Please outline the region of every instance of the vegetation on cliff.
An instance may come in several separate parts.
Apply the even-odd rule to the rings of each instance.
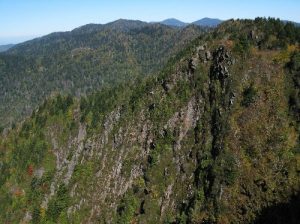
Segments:
[[[299,28],[271,19],[258,19],[225,22],[212,33],[201,35],[175,57],[170,60],[159,74],[105,88],[81,98],[75,98],[70,95],[57,95],[46,100],[30,117],[0,138],[0,202],[0,222],[65,223],[255,223],[297,223],[299,216],[297,212],[300,186],[299,115],[299,40]],[[290,213],[289,217],[280,213]]]

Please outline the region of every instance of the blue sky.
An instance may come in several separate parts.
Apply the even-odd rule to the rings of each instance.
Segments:
[[[0,0],[0,44],[15,43],[57,31],[67,31],[88,23],[106,23],[120,18],[129,19],[136,19],[146,21],[159,21],[171,17],[179,19],[185,22],[191,22],[206,17],[225,19],[236,18],[254,18],[258,16],[273,17],[300,22],[300,0],[211,0],[207,1],[199,0],[101,0]]]

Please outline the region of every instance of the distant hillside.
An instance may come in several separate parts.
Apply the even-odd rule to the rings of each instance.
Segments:
[[[40,103],[54,92],[67,93],[76,96],[84,95],[103,87],[129,81],[155,73],[164,66],[169,59],[187,44],[202,33],[203,29],[195,26],[191,26],[180,29],[160,24],[150,24],[140,21],[119,20],[104,25],[98,24],[90,24],[80,27],[69,32],[57,32],[19,44],[5,52],[0,54],[0,123],[3,127],[14,122],[16,118],[20,119],[29,114]]]
[[[207,18],[203,18],[203,19],[198,20],[192,23],[197,25],[200,26],[215,27],[223,22],[222,20],[218,19]]]
[[[9,44],[5,45],[0,45],[0,52],[4,52],[8,50],[9,49],[15,45],[13,44]]]
[[[172,18],[168,19],[167,19],[160,22],[160,23],[165,25],[179,27],[183,27],[189,24],[187,23],[185,23],[179,20]]]
[[[296,26],[299,27],[300,25],[300,23],[295,22],[287,20],[283,20],[284,23],[292,23]]]
[[[186,26],[190,24],[194,24],[198,26],[207,27],[216,27],[223,22],[225,21],[217,18],[210,18],[206,17],[199,20],[189,23],[183,22],[177,19],[173,18],[167,19],[160,22],[159,23],[170,26],[178,27],[182,27]],[[285,23],[290,22],[299,27],[300,25],[300,23],[295,22],[286,20],[281,20]]]
[[[199,26],[208,27],[215,27],[224,21],[220,20],[221,19],[206,18],[208,17],[204,18],[203,18],[194,22],[190,23],[183,22],[177,19],[173,18],[167,19],[160,22],[159,23],[170,26],[178,27],[182,27],[186,26],[190,24],[194,24]]]

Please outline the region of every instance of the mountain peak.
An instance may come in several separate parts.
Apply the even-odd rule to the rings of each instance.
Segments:
[[[140,28],[146,25],[147,25],[147,23],[139,20],[129,20],[120,18],[120,19],[117,20],[106,24],[104,26],[108,28],[120,30],[125,31],[127,31],[131,29]]]
[[[221,20],[216,18],[211,18],[205,17],[201,19],[190,23],[183,22],[175,18],[169,18],[164,20],[160,22],[159,23],[170,26],[179,27],[184,27],[190,24],[194,24],[198,26],[213,27],[215,27],[224,21]]]
[[[169,18],[167,19],[166,19],[160,22],[160,23],[165,25],[179,27],[183,27],[187,25],[187,23],[186,23],[174,18]]]
[[[224,21],[221,20],[216,18],[211,18],[205,17],[201,19],[194,22],[192,23],[200,26],[215,27],[217,26]]]

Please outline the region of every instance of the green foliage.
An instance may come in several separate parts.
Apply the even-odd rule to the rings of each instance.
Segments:
[[[139,201],[134,195],[132,192],[127,192],[121,201],[121,202],[118,208],[118,216],[117,223],[124,224],[129,224],[133,222],[134,217],[135,213],[137,210],[139,205]]]
[[[152,150],[149,156],[148,157],[148,161],[150,165],[150,166],[154,166],[158,163],[159,159],[159,157],[160,153],[156,150]]]
[[[233,154],[228,153],[222,153],[215,162],[214,167],[214,174],[220,181],[222,183],[229,185],[233,184],[238,176],[238,169],[236,161]]]
[[[278,19],[270,18],[267,19],[269,20],[258,19],[254,20],[258,23],[262,24],[265,32],[265,34],[264,38],[260,41],[259,45],[262,49],[263,48],[265,47],[270,49],[279,48],[284,48],[289,42],[289,44],[293,44],[298,41],[299,41],[300,37],[300,35],[299,28],[290,22],[284,23]]]
[[[70,32],[60,33],[55,33],[27,42],[8,51],[0,54],[0,124],[6,127],[16,120],[22,119],[30,114],[33,109],[54,92],[76,96],[86,95],[104,87],[113,87],[121,83],[126,83],[130,80],[156,73],[165,65],[170,58],[184,47],[190,39],[191,41],[204,31],[197,26],[182,30],[157,24],[149,24],[132,21],[118,21],[105,25],[89,25],[81,27]],[[56,114],[60,110],[64,111],[68,105],[67,100],[63,106],[58,97],[56,111],[51,111]]]
[[[15,166],[20,168],[20,170],[26,170],[29,165],[31,164],[35,164],[37,165],[41,163],[47,150],[48,150],[48,143],[45,141],[44,136],[42,133],[35,133],[35,135],[33,135],[27,138],[21,138],[15,141],[14,144],[15,149],[13,151],[13,162]]]
[[[118,85],[103,87],[96,92],[87,95],[79,100],[67,95],[57,95],[45,101],[31,116],[0,140],[0,172],[0,205],[0,223],[16,223],[22,220],[27,211],[32,213],[33,223],[83,223],[87,222],[146,223],[202,223],[251,223],[261,210],[275,202],[287,201],[290,196],[299,190],[297,161],[298,155],[293,151],[299,132],[296,127],[297,119],[288,114],[288,100],[283,91],[285,83],[279,64],[274,65],[273,56],[280,52],[277,48],[276,38],[270,37],[271,48],[257,49],[246,58],[242,55],[251,47],[257,47],[260,43],[247,35],[253,28],[260,35],[261,29],[268,21],[263,19],[255,21],[234,21],[229,34],[236,32],[227,44],[231,49],[238,45],[240,49],[230,52],[237,56],[238,63],[233,64],[224,56],[220,63],[227,66],[231,74],[222,85],[220,80],[209,73],[215,65],[215,61],[200,62],[193,75],[188,67],[187,61],[196,55],[194,49],[207,40],[207,50],[211,51],[220,43],[224,44],[222,32],[226,24],[212,35],[201,37],[188,48],[182,51],[179,58],[174,57],[162,73],[158,75]],[[85,140],[93,140],[93,151],[85,147],[78,157],[78,162],[68,185],[62,184],[67,168],[67,163],[74,155],[74,147],[76,148],[79,126],[87,125],[87,135],[82,145],[87,146]],[[289,96],[294,97],[294,101],[290,100],[290,107],[297,116],[297,97],[299,61],[299,55],[294,54],[289,65]],[[98,59],[90,49],[79,49],[74,52],[73,59],[79,62],[78,68],[91,74],[89,62]],[[59,186],[56,193],[50,198],[47,211],[40,207],[52,183]],[[53,152],[63,156],[62,170],[56,171],[56,158]],[[241,103],[229,102],[230,90],[242,98]],[[251,85],[244,89],[243,74],[250,71]],[[42,177],[35,176],[35,171],[42,166],[46,170]],[[129,188],[120,198],[115,192],[122,192],[121,186],[125,186]],[[77,208],[79,202],[81,207],[73,213],[67,214],[69,207]],[[124,46],[120,43],[115,43],[115,48],[122,52]],[[270,74],[269,80],[265,82],[262,74]],[[152,33],[152,29],[143,29],[145,35]],[[293,28],[290,26],[289,37],[293,36]],[[163,82],[170,84],[170,88],[164,88]],[[264,55],[263,60],[259,59],[255,55]],[[118,62],[122,61],[122,56],[115,58]],[[221,39],[215,39],[220,32]],[[140,33],[140,29],[130,32]],[[66,66],[63,61],[58,66]],[[116,205],[114,209],[106,205]],[[68,47],[66,43],[61,43],[64,47]],[[233,86],[233,79],[238,80]]]
[[[58,218],[64,209],[68,207],[69,200],[68,189],[64,184],[61,184],[58,189],[57,192],[56,196],[55,196],[49,201],[47,210],[46,215],[48,219],[53,221],[56,222]]]
[[[259,17],[254,20],[230,20],[222,24],[219,29],[214,32],[215,36],[221,38],[225,34],[229,34],[231,39],[235,41],[235,50],[240,53],[246,53],[250,46],[257,47],[261,49],[284,49],[289,45],[299,43],[300,37],[300,28],[290,22],[284,22],[274,18],[263,18]]]
[[[79,186],[82,186],[84,191],[84,185],[89,182],[90,182],[92,177],[93,177],[94,172],[93,171],[94,167],[94,163],[90,161],[90,162],[85,163],[83,164],[79,164],[75,167],[74,172],[74,173],[72,176],[72,181],[73,181],[76,183],[82,184]]]
[[[187,222],[188,218],[187,215],[184,213],[183,213],[176,219],[176,223],[183,224],[189,223]]]
[[[239,54],[245,57],[245,56],[249,54],[250,47],[250,43],[248,39],[244,36],[240,37],[235,43],[234,50]]]
[[[41,219],[41,216],[40,209],[38,206],[36,209],[35,207],[32,213],[32,223],[37,224],[35,223],[40,223]]]
[[[298,51],[296,52],[292,55],[291,60],[288,65],[288,67],[289,67],[291,71],[299,71],[300,69],[300,52]]]
[[[290,107],[293,112],[294,115],[298,121],[299,123],[300,119],[300,52],[298,51],[291,56],[291,59],[287,66],[288,66],[289,69],[292,76],[291,78],[292,82],[292,85],[290,89],[288,90],[290,91],[289,102]]]
[[[253,86],[253,85],[252,83],[249,87],[245,88],[242,94],[242,98],[243,96],[241,103],[242,106],[246,107],[250,106],[254,101],[255,103],[256,95],[257,97],[257,92]]]
[[[10,175],[9,169],[10,167],[8,163],[4,161],[2,161],[0,159],[0,174],[1,172],[0,179],[0,189],[1,187],[4,183],[5,183],[7,179]],[[3,157],[3,154],[1,157],[1,153],[0,155],[0,158]]]
[[[289,93],[289,104],[290,110],[296,122],[296,128],[299,132],[300,130],[300,125],[299,127],[300,121],[300,52],[296,51],[291,57],[290,62],[286,65],[288,66],[291,77],[289,80],[291,84],[287,86]],[[299,153],[300,151],[300,134],[298,134],[298,143],[295,151]]]
[[[58,115],[60,112],[64,114],[65,112],[66,114],[67,110],[73,103],[74,102],[72,96],[69,95],[63,96],[59,94],[52,102],[53,106],[51,107],[50,114],[51,116],[56,115]]]

